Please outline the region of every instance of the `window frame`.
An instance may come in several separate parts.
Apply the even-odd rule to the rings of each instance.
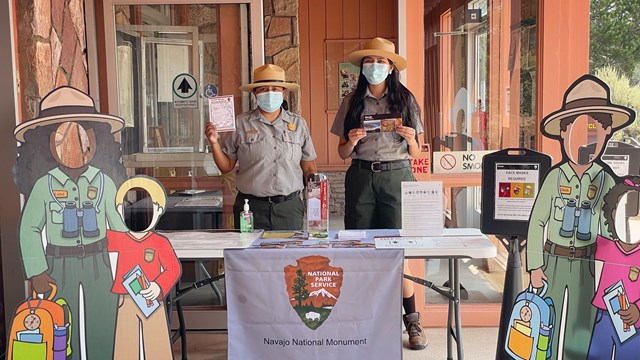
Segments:
[[[100,108],[102,112],[106,112],[115,115],[119,114],[118,104],[117,83],[116,50],[116,31],[114,13],[115,6],[122,5],[132,6],[139,5],[155,5],[159,4],[170,5],[215,4],[248,4],[250,16],[250,47],[252,52],[250,56],[253,67],[257,67],[264,64],[264,46],[263,5],[262,0],[168,0],[164,1],[156,0],[103,0],[102,13],[104,22],[103,29],[105,42],[104,46],[105,50],[104,57],[105,70],[106,94],[99,95],[105,96],[108,101],[108,108]],[[97,90],[92,87],[92,94],[95,99],[99,98]],[[95,68],[95,74],[99,70]]]

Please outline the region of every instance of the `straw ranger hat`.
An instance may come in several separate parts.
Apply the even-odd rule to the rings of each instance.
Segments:
[[[290,90],[298,90],[300,85],[285,81],[285,71],[278,66],[271,64],[266,64],[255,69],[253,75],[253,82],[246,85],[240,86],[239,90],[250,92],[255,88],[265,86],[274,86],[283,87]]]
[[[111,115],[98,113],[92,98],[77,89],[68,86],[64,86],[53,90],[42,99],[39,105],[39,112],[37,117],[31,120],[22,123],[17,126],[14,131],[14,137],[20,142],[25,142],[24,133],[37,127],[76,121],[90,121],[108,123],[111,127],[111,133],[115,133],[124,127],[124,122],[121,118]]]
[[[398,70],[399,71],[406,69],[407,64],[405,59],[396,53],[396,51],[394,43],[384,38],[377,37],[368,41],[363,45],[363,49],[355,51],[349,54],[348,59],[353,65],[360,66],[362,58],[373,55],[384,57],[392,61]]]
[[[612,115],[612,132],[618,129],[623,128],[631,124],[635,119],[635,111],[630,108],[621,105],[613,104],[610,99],[610,90],[607,84],[600,79],[592,75],[588,74],[582,76],[578,79],[569,87],[565,93],[562,105],[560,109],[546,116],[543,120],[542,132],[549,137],[559,137],[560,133],[560,120],[570,117],[584,114],[595,113],[604,113]]]

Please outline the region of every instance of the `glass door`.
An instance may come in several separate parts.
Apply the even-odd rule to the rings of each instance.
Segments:
[[[251,69],[263,63],[263,25],[261,0],[217,1],[199,1],[189,4],[181,0],[158,5],[157,0],[104,0],[108,109],[102,109],[123,118],[126,125],[120,136],[123,152],[123,163],[129,175],[142,174],[157,178],[167,190],[166,211],[155,226],[155,230],[183,230],[232,228],[230,221],[235,189],[234,174],[221,175],[214,163],[203,134],[205,122],[209,120],[208,99],[218,95],[233,95],[236,116],[249,109],[251,100],[248,94],[240,91],[239,86],[250,82]],[[183,299],[188,329],[220,329],[226,326],[224,307],[224,283],[216,282],[213,286],[203,288]],[[136,189],[127,193],[126,222],[130,229],[145,229],[150,216],[150,199],[144,190]],[[222,261],[183,261],[182,286],[222,272]]]

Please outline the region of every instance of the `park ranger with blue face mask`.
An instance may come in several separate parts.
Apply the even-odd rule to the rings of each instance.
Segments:
[[[235,227],[239,229],[239,215],[247,198],[254,216],[254,228],[269,230],[290,230],[303,228],[304,205],[301,196],[306,175],[317,172],[315,161],[316,155],[306,121],[300,116],[283,108],[283,101],[288,90],[299,90],[299,85],[285,81],[285,71],[276,65],[267,64],[254,69],[254,82],[240,87],[244,91],[253,92],[258,106],[254,109],[236,117],[236,131],[229,133],[223,133],[220,140],[215,125],[208,122],[205,128],[205,134],[211,146],[213,158],[220,171],[224,174],[234,170],[237,161],[236,186],[238,191],[233,209]]]
[[[363,49],[349,53],[348,60],[361,69],[356,89],[345,97],[336,115],[331,132],[339,137],[338,153],[343,160],[351,157],[352,161],[345,178],[345,214],[344,221],[346,229],[398,229],[402,227],[401,212],[401,181],[414,181],[410,159],[421,154],[419,136],[423,131],[419,107],[414,96],[400,81],[400,72],[407,67],[406,59],[395,53],[395,46],[391,41],[381,38],[374,38],[363,44]],[[411,349],[419,350],[427,347],[427,340],[420,322],[420,315],[416,310],[413,282],[405,279],[403,283],[403,306],[406,314],[403,320],[407,329]],[[411,275],[406,263],[404,273]]]

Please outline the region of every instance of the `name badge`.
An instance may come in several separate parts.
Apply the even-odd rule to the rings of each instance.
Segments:
[[[252,130],[246,130],[246,133],[249,134],[257,134],[258,132],[258,130],[254,129],[250,129]]]
[[[572,191],[571,187],[567,186],[560,186],[559,191],[560,189],[560,193],[566,195],[570,195]]]
[[[155,250],[150,248],[144,250],[144,259],[146,262],[150,262],[153,261],[155,254]]]
[[[68,192],[65,190],[53,190],[53,193],[56,198],[67,198],[68,196]]]

